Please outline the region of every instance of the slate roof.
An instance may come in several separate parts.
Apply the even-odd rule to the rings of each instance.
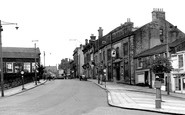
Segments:
[[[3,54],[3,58],[35,58],[35,48],[30,48],[16,47],[3,47],[2,50]],[[36,48],[37,58],[41,57],[40,56],[40,49],[38,48]]]
[[[173,42],[168,46],[170,47],[175,47],[184,42],[185,42],[185,38],[181,38],[179,39],[178,39]]]
[[[157,54],[163,53],[166,52],[166,44],[160,44],[162,45],[158,45],[150,49],[144,51],[134,57],[134,58],[143,57],[151,56]]]

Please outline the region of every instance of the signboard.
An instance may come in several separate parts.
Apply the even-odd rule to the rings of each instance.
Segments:
[[[157,88],[161,88],[161,82],[159,81],[155,81],[154,83],[154,87]]]

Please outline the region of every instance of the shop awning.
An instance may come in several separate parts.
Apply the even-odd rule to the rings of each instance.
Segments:
[[[173,78],[177,78],[184,77],[185,75],[185,73],[172,73],[175,77]]]

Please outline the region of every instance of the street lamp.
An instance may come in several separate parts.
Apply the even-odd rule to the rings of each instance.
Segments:
[[[36,50],[36,42],[38,42],[38,40],[32,40],[33,43],[34,41],[35,54],[35,72],[34,70],[35,74],[35,85],[37,85],[37,79],[36,66],[36,59],[37,55]]]
[[[2,25],[15,25],[17,26],[14,28],[18,29],[19,27],[18,28],[17,23],[12,23],[6,22],[0,20],[0,60],[1,64],[0,65],[1,79],[1,96],[4,97],[4,82],[3,69],[3,57],[2,52],[3,54],[2,49],[2,37],[1,33],[3,30]],[[3,24],[1,23],[3,22]]]
[[[24,71],[21,71],[22,83],[22,90],[26,89],[24,87]]]

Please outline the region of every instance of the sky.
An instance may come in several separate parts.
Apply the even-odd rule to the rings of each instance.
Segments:
[[[117,27],[126,22],[128,17],[133,22],[135,27],[140,27],[152,20],[151,12],[153,11],[153,8],[162,8],[166,13],[166,18],[169,22],[178,27],[181,31],[185,32],[185,13],[184,0],[118,0],[0,0],[0,20],[4,22],[17,23],[19,27],[19,30],[14,29],[15,25],[3,25],[2,40],[2,47],[34,47],[34,43],[33,40],[39,40],[36,43],[37,47],[39,47],[41,52],[41,62],[44,66],[44,51],[45,53],[45,66],[54,66],[59,64],[63,58],[68,58],[73,59],[73,52],[75,48],[81,44],[85,44],[85,39],[90,39],[91,33],[98,37],[98,28],[101,27],[103,28],[103,35],[105,35],[112,30]]]

